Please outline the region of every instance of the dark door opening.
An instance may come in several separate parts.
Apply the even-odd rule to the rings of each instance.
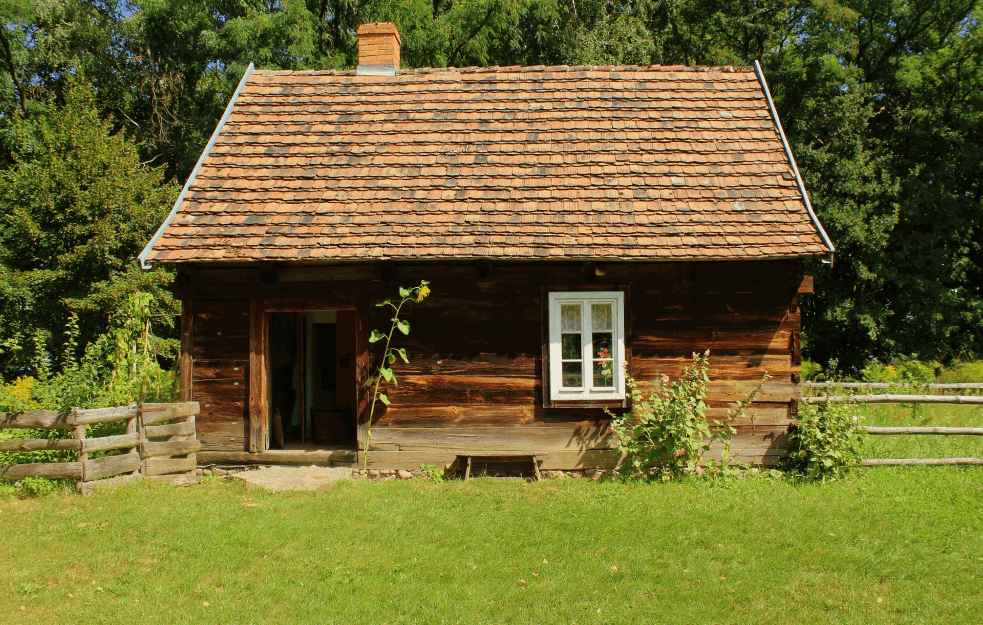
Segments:
[[[270,321],[271,447],[282,449],[307,449],[311,448],[354,449],[356,445],[354,339],[355,315],[349,311],[314,311],[293,313],[272,313]]]

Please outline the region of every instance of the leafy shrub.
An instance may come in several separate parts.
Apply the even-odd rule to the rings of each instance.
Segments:
[[[14,484],[15,488],[22,489],[27,495],[36,497],[46,495],[55,491],[59,486],[59,482],[40,477],[25,477]]]
[[[421,473],[421,477],[428,480],[439,483],[444,481],[445,477],[445,471],[437,466],[435,465],[421,464],[420,467]]]
[[[875,383],[906,384],[914,384],[918,385],[933,383],[936,378],[936,372],[941,370],[941,364],[935,361],[925,363],[913,358],[899,358],[888,364],[878,361],[871,361],[861,372],[861,377],[864,382]]]
[[[955,361],[946,369],[942,373],[937,380],[941,383],[983,383],[983,361],[972,361],[968,362]]]
[[[823,373],[823,366],[810,360],[803,360],[801,364],[802,370],[802,381],[816,381],[820,379]]]
[[[646,399],[633,378],[626,376],[631,398],[631,412],[621,415],[608,414],[612,417],[611,427],[618,441],[615,451],[622,456],[617,472],[623,477],[656,478],[666,482],[686,474],[697,474],[703,455],[715,441],[722,441],[724,445],[721,462],[708,461],[706,475],[718,477],[729,477],[735,469],[729,454],[729,437],[736,430],[728,423],[741,413],[760,387],[755,388],[724,421],[712,428],[708,420],[705,399],[707,392],[709,350],[701,355],[694,354],[693,363],[685,368],[681,377],[673,382],[667,375],[663,375],[661,391],[652,391]]]
[[[800,407],[800,420],[794,429],[791,437],[793,448],[786,461],[786,468],[810,479],[825,480],[840,478],[851,468],[860,464],[863,441],[860,419],[853,414],[857,407],[846,404],[834,403],[821,405],[804,405]]]

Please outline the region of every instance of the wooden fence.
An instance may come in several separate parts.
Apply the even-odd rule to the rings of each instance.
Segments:
[[[75,409],[65,412],[39,410],[0,414],[0,429],[25,428],[71,430],[74,438],[44,439],[25,439],[13,441],[0,441],[0,451],[48,451],[55,450],[77,452],[77,461],[0,465],[0,479],[13,480],[36,476],[54,479],[77,480],[77,491],[86,494],[97,488],[145,478],[161,481],[172,481],[177,477],[194,472],[197,464],[196,453],[201,447],[196,438],[195,417],[200,410],[197,402],[163,404],[149,403],[99,409]],[[97,438],[86,438],[86,425],[125,421],[125,433]],[[90,459],[89,454],[111,450],[123,453]],[[176,421],[161,425],[164,421]]]
[[[927,394],[836,395],[830,396],[824,395],[802,398],[802,403],[808,404],[851,403],[855,404],[884,403],[909,404],[983,405],[983,396],[973,395],[944,395],[946,391],[972,392],[978,390],[983,390],[983,383],[928,384],[924,385],[873,383],[807,382],[803,384],[804,389],[829,389],[862,390],[902,388],[910,389],[914,388],[925,389],[942,393],[937,395]],[[983,428],[971,427],[894,427],[864,426],[864,430],[869,435],[906,435],[983,436]],[[949,458],[927,459],[903,458],[901,459],[863,459],[862,466],[873,466],[927,465],[931,466],[952,465],[983,465],[983,458]]]

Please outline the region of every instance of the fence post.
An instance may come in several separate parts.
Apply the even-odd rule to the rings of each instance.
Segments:
[[[87,480],[87,466],[88,455],[85,449],[86,428],[85,425],[76,425],[74,429],[74,438],[80,442],[78,454],[78,461],[81,466],[81,478],[76,484],[76,491],[81,494],[84,494],[84,485]],[[78,413],[78,408],[72,408],[73,419]]]
[[[143,402],[137,403],[137,422],[136,426],[139,432],[138,452],[141,459],[141,467],[140,472],[144,480],[148,477],[147,468],[147,462],[145,446],[147,439],[143,416]]]
[[[136,415],[135,416],[127,420],[125,432],[127,434],[133,434],[139,432],[139,425],[138,420],[139,414],[139,403]],[[142,459],[142,437],[139,437],[135,449]],[[140,475],[140,470],[138,469],[131,474],[135,475]]]

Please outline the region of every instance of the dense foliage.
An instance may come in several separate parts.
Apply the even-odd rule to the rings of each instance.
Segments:
[[[946,361],[983,353],[983,144],[983,11],[978,0],[679,0],[367,0],[143,0],[7,0],[0,11],[0,169],[4,169],[0,208],[4,240],[0,244],[0,374],[8,378],[30,370],[28,348],[36,336],[49,349],[62,349],[61,328],[72,311],[78,314],[84,345],[105,332],[115,303],[123,292],[154,292],[164,314],[170,304],[157,287],[167,275],[137,272],[132,259],[165,212],[178,184],[186,179],[248,62],[267,68],[352,68],[357,58],[356,28],[362,22],[392,20],[401,31],[403,66],[613,63],[747,64],[760,58],[814,204],[838,249],[833,266],[813,263],[818,289],[804,303],[808,355],[825,367],[831,360],[856,373],[867,360],[909,356]],[[75,141],[88,143],[91,157],[73,159]],[[78,94],[88,84],[91,97]]]

